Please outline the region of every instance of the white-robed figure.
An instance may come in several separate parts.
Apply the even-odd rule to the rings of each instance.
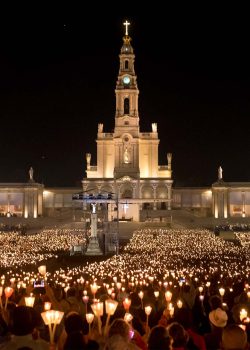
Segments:
[[[29,179],[30,181],[34,181],[33,175],[34,177],[34,171],[32,167],[30,167],[29,172]]]
[[[218,180],[222,180],[223,178],[223,170],[221,166],[218,168]]]
[[[127,147],[126,146],[124,153],[124,163],[126,164],[130,163],[130,154]]]

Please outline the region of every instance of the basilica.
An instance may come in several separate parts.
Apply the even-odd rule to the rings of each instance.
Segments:
[[[111,221],[118,216],[120,220],[140,221],[152,214],[156,217],[167,217],[171,211],[181,209],[193,210],[203,216],[214,216],[215,218],[250,217],[250,183],[232,183],[224,182],[221,168],[218,169],[218,180],[208,188],[180,188],[174,187],[174,180],[172,170],[172,154],[166,150],[165,154],[166,164],[158,165],[158,151],[159,141],[156,121],[151,122],[151,130],[145,132],[140,130],[140,115],[138,107],[139,92],[135,67],[135,56],[129,33],[129,23],[125,21],[125,31],[119,57],[120,65],[115,90],[116,101],[114,117],[114,132],[106,132],[104,125],[100,122],[97,127],[97,164],[92,164],[90,153],[86,154],[86,174],[83,178],[81,188],[49,188],[35,181],[32,168],[30,169],[27,183],[0,183],[0,216],[21,216],[25,218],[36,218],[40,216],[55,216],[71,212],[74,205],[74,193],[83,193],[82,212],[89,210],[90,203],[95,201],[100,203],[99,208],[105,204],[108,214],[108,220]]]
[[[152,123],[152,129],[147,132],[141,132],[140,127],[140,119],[138,107],[139,92],[134,64],[135,58],[130,36],[128,34],[128,22],[125,22],[126,28],[126,33],[124,37],[119,57],[120,61],[120,66],[115,91],[116,99],[114,127],[114,132],[104,132],[104,128],[103,124],[98,124],[97,143],[97,165],[91,165],[91,154],[86,154],[87,167],[86,176],[83,180],[83,192],[90,192],[99,193],[108,192],[115,193],[119,199],[120,211],[122,216],[138,221],[140,210],[152,206],[154,208],[171,210],[172,176],[171,163],[172,153],[166,153],[166,158],[167,164],[163,165],[158,165],[158,150],[159,140],[157,130],[157,123]],[[126,213],[123,209],[125,205]]]

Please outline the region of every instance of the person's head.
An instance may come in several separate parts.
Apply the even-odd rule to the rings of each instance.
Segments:
[[[190,328],[192,328],[193,322],[192,312],[190,309],[182,307],[182,308],[176,310],[174,317],[174,320],[183,326],[186,330]]]
[[[63,350],[73,350],[71,349],[78,350],[82,350],[86,349],[86,344],[85,344],[83,336],[81,332],[77,332],[77,331],[69,334],[66,339]]]
[[[228,317],[225,311],[220,308],[215,309],[217,310],[212,310],[209,314],[209,320],[211,324],[213,327],[222,328],[226,326],[227,324]]]
[[[65,330],[68,335],[74,332],[83,332],[84,327],[84,323],[82,317],[77,313],[75,312],[71,312],[66,315],[64,326],[65,324]]]
[[[139,331],[139,334],[143,336],[145,333],[145,329],[143,324],[139,317],[133,317],[132,322],[132,326],[138,333]]]
[[[247,347],[247,335],[245,331],[237,325],[229,325],[223,329],[222,335],[221,348],[224,350],[245,350]]]
[[[172,337],[173,341],[173,347],[182,347],[186,346],[188,338],[185,330],[183,326],[180,324],[176,322],[172,322],[167,328],[170,336]]]
[[[67,297],[75,297],[77,293],[75,288],[73,287],[72,287],[68,289],[67,293]]]
[[[216,310],[217,308],[221,308],[222,310],[222,301],[220,296],[216,295],[212,295],[209,300],[209,303],[211,310]]]
[[[31,334],[34,329],[36,325],[36,323],[34,319],[34,313],[32,308],[25,306],[19,306],[14,309],[13,314],[11,325],[11,331],[14,335],[18,336],[22,336],[26,335]]]
[[[129,340],[129,334],[130,328],[129,324],[122,319],[115,319],[111,324],[109,329],[108,336],[109,337],[111,337],[115,335],[120,335],[123,339],[128,340]]]
[[[169,350],[171,349],[170,344],[171,346],[171,339],[168,332],[166,328],[162,326],[154,326],[151,330],[149,335],[148,342],[148,349],[151,350]]]

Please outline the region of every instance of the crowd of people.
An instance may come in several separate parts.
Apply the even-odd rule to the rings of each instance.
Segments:
[[[19,268],[25,265],[37,264],[42,261],[52,258],[56,258],[59,252],[69,252],[73,245],[77,245],[86,244],[85,232],[81,229],[45,229],[38,233],[24,236],[19,234],[17,231],[11,231],[7,233],[4,231],[0,231],[0,268],[18,267]]]
[[[233,224],[227,223],[225,224],[217,225],[215,226],[215,230],[216,232],[225,231],[250,231],[250,224],[246,223],[235,223]]]
[[[2,349],[20,349],[25,347],[31,349],[106,349],[181,350],[215,350],[219,349],[230,350],[242,350],[247,348],[250,337],[250,319],[248,315],[250,311],[250,246],[246,245],[239,246],[225,241],[206,230],[169,230],[148,228],[136,231],[122,253],[103,261],[70,268],[48,271],[40,266],[36,271],[26,271],[25,266],[19,267],[12,265],[9,259],[7,272],[1,276],[0,287],[1,302],[0,335]],[[61,323],[55,321],[56,328],[51,331],[51,325],[46,325],[43,317],[49,301],[51,309],[63,314]],[[51,232],[48,236],[54,236],[54,244],[61,239]],[[33,298],[33,307],[24,305],[29,305],[27,297]],[[44,284],[34,287],[42,279]]]

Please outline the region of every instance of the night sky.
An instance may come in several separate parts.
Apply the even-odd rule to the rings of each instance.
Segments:
[[[146,8],[143,16],[139,10],[111,13],[108,8],[99,9],[97,14],[93,8],[82,11],[76,8],[63,9],[63,14],[35,9],[33,14],[18,16],[18,11],[6,13],[5,21],[1,21],[0,74],[0,182],[24,182],[28,180],[28,170],[31,165],[34,169],[34,179],[48,186],[77,186],[85,175],[85,153],[92,152],[92,165],[96,160],[96,135],[98,122],[104,123],[104,132],[112,132],[114,127],[115,105],[115,88],[119,67],[119,55],[124,32],[123,21],[127,18],[131,23],[130,30],[135,56],[135,66],[139,91],[139,107],[141,131],[151,131],[151,122],[157,122],[160,141],[159,150],[159,164],[166,164],[166,152],[173,152],[173,172],[174,186],[210,186],[217,178],[217,169],[221,164],[225,181],[250,181],[250,123],[249,28],[246,8],[235,8],[183,8],[180,4],[174,9]]]

